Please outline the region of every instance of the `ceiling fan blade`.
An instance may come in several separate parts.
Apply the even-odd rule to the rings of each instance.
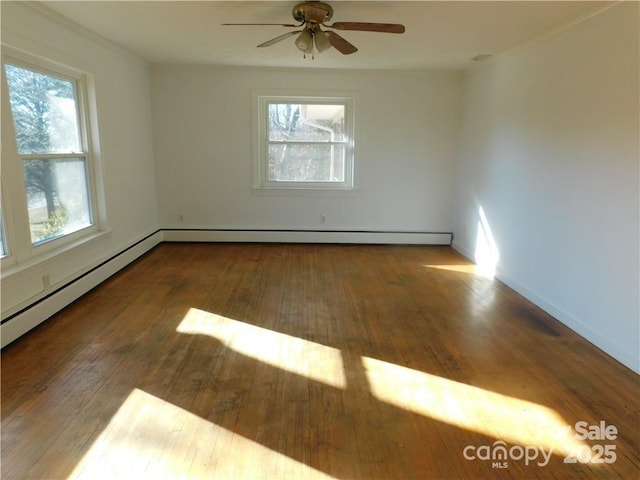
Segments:
[[[297,30],[295,31],[291,31],[279,36],[265,42],[261,44],[257,45],[257,47],[267,47],[272,45],[301,32],[301,30]]]
[[[223,23],[222,26],[272,26],[295,27],[299,27],[303,25],[303,23],[301,24],[290,24],[268,23]]]
[[[347,55],[354,53],[358,50],[355,46],[336,33],[331,31],[327,31],[327,36],[328,34],[330,44],[339,51],[343,54]]]
[[[367,31],[389,33],[405,33],[405,27],[400,24],[377,23],[357,22],[336,22],[331,25],[324,25],[327,27],[340,30]]]

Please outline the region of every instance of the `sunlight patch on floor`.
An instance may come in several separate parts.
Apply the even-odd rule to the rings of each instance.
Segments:
[[[192,307],[176,329],[179,333],[207,335],[218,340],[228,347],[242,354],[264,363],[334,387],[344,389],[346,382],[340,350],[320,344],[232,319]]]
[[[251,480],[281,478],[317,479],[324,480],[333,478],[302,463],[216,425],[172,404],[138,389],[134,389],[67,479],[97,480],[106,479],[130,480],[197,479],[210,478],[236,480]]]
[[[445,270],[449,272],[466,273],[470,273],[474,275],[479,275],[483,273],[481,268],[473,264],[467,265],[423,265],[427,268],[434,268],[438,270]]]
[[[372,394],[380,400],[400,408],[462,428],[479,433],[513,444],[524,446],[539,446],[558,455],[566,455],[573,452],[583,444],[574,438],[565,420],[556,412],[548,407],[429,374],[398,365],[367,357],[362,357]]]

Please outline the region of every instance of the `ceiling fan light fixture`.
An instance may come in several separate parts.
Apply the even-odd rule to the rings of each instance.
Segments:
[[[318,52],[322,52],[326,50],[332,46],[330,42],[329,37],[323,30],[317,29],[314,33],[315,46]]]
[[[309,29],[304,29],[296,39],[295,44],[298,49],[305,53],[311,53],[313,49],[313,35]]]

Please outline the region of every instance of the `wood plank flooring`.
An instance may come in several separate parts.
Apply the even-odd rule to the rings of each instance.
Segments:
[[[474,273],[473,265],[447,247],[251,244],[162,244],[29,334],[1,351],[2,479],[289,479],[615,479],[639,478],[639,377],[499,282]],[[580,439],[581,426],[593,430],[603,422],[618,430],[614,438]]]

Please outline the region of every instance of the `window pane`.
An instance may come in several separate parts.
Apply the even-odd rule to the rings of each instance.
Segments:
[[[286,145],[280,144],[270,144],[268,148],[268,181],[295,182],[344,182],[344,165],[345,147],[341,145],[303,144]]]
[[[32,243],[36,244],[74,232],[92,224],[91,213],[87,184],[86,162],[85,158],[66,158],[64,159],[46,159],[26,160],[23,164],[26,189]]]
[[[301,141],[328,142],[332,141],[339,142],[345,141],[344,128],[345,105],[305,104],[277,103],[268,105],[268,140],[273,141]]]
[[[10,100],[17,140],[19,154],[48,153],[78,153],[82,151],[80,140],[75,87],[74,82],[7,64],[6,69]]]

